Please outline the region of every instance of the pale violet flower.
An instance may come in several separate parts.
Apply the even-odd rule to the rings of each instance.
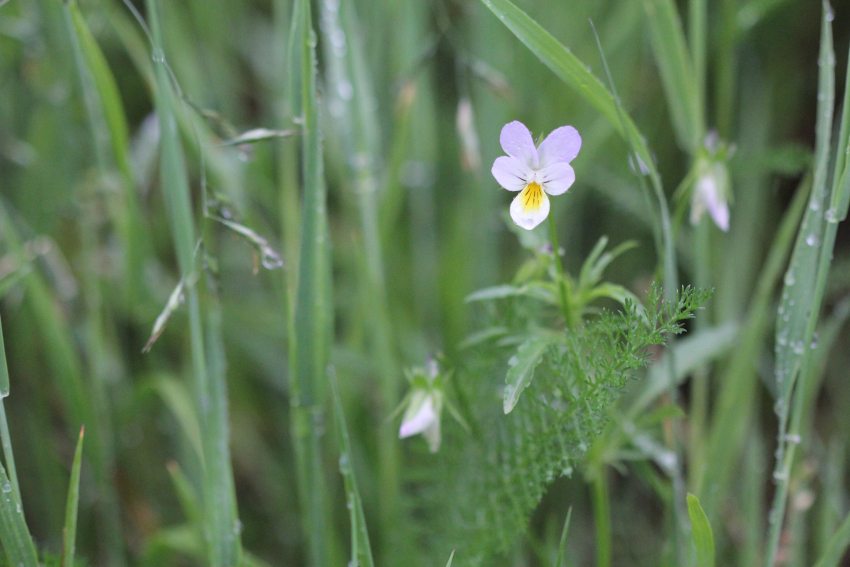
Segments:
[[[726,161],[735,148],[730,149],[720,142],[716,133],[711,132],[706,138],[703,150],[698,157],[694,167],[696,175],[691,200],[690,222],[694,225],[698,224],[702,216],[707,211],[717,227],[726,233],[729,229],[730,213],[729,209],[730,189],[731,183]]]
[[[546,219],[550,210],[548,195],[559,195],[568,190],[575,180],[575,172],[569,164],[577,155],[581,146],[581,138],[576,129],[571,126],[559,127],[549,134],[538,147],[535,147],[530,131],[521,122],[513,121],[503,127],[500,137],[500,144],[507,155],[495,159],[491,172],[502,188],[519,193],[510,206],[510,214],[515,223],[529,231]]]
[[[411,389],[402,404],[407,406],[405,410],[399,432],[399,438],[405,438],[421,433],[427,441],[431,452],[437,452],[441,442],[440,420],[443,404],[443,396],[442,381],[436,360],[429,359],[426,364],[426,368],[417,368],[408,373],[408,378],[411,384]]]

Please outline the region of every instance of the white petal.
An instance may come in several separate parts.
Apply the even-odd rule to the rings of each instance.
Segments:
[[[575,173],[572,167],[568,163],[560,162],[549,166],[537,172],[537,178],[541,183],[544,190],[551,195],[559,195],[567,191],[575,181]]]
[[[714,175],[707,174],[700,177],[694,190],[691,205],[691,215],[690,219],[692,224],[697,224],[704,213],[707,210],[715,224],[724,232],[728,232],[729,226],[730,215],[727,201],[724,196],[719,195],[718,185]]]
[[[441,439],[440,420],[435,420],[429,427],[424,430],[423,435],[428,442],[430,453],[436,453],[439,449]]]
[[[500,143],[503,149],[508,155],[517,159],[529,167],[535,169],[539,167],[538,153],[528,129],[521,123],[516,120],[505,125],[502,130],[500,136]]]
[[[539,158],[540,167],[544,168],[558,162],[570,162],[576,157],[580,150],[582,141],[580,136],[575,128],[571,126],[564,126],[558,128],[549,134],[537,149]]]
[[[550,208],[549,200],[545,192],[541,191],[542,198],[540,200],[538,206],[526,206],[525,202],[526,190],[523,190],[513,201],[510,207],[510,214],[515,223],[524,229],[531,230],[541,223],[548,216]]]
[[[728,205],[726,201],[717,199],[716,194],[712,193],[713,194],[707,195],[706,204],[709,213],[715,224],[724,232],[728,232],[729,228],[729,217],[730,217]]]
[[[519,160],[512,157],[503,156],[496,159],[491,170],[491,172],[499,184],[504,188],[510,191],[521,191],[529,182],[533,175],[533,171]]]
[[[439,418],[435,410],[431,396],[428,395],[423,391],[413,393],[410,404],[405,412],[399,432],[399,438],[405,438],[423,432],[436,421],[438,422]]]

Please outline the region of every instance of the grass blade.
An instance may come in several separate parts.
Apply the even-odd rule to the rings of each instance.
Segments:
[[[710,524],[696,496],[688,493],[687,498],[688,513],[690,518],[693,533],[693,537],[697,553],[697,567],[714,567],[715,561],[715,557],[714,538]]]
[[[73,567],[75,551],[76,541],[80,478],[82,459],[82,451],[84,436],[84,428],[82,426],[75,452],[70,478],[66,508],[65,523],[63,534],[63,542],[62,567]]]
[[[352,555],[351,564],[363,567],[374,567],[374,562],[360,494],[353,466],[349,435],[341,402],[338,385],[335,374],[331,372],[330,379],[334,415],[337,426],[337,432],[338,440],[341,450],[339,461],[340,472],[343,477],[352,531]]]
[[[10,481],[7,476],[5,468],[0,466],[0,505],[0,541],[7,557],[9,565],[20,567],[38,567],[38,561],[34,544],[24,520],[21,504],[14,497]]]
[[[696,90],[696,79],[694,67],[687,46],[681,21],[674,2],[670,0],[643,0],[649,26],[649,34],[671,115],[675,131],[682,147],[692,154],[698,149],[701,142],[703,126],[698,94]]]
[[[796,382],[804,380],[811,353],[810,345],[816,328],[834,244],[838,218],[826,222],[826,205],[831,200],[827,190],[828,166],[830,162],[832,125],[835,90],[835,59],[832,36],[832,11],[826,0],[823,4],[822,28],[819,61],[818,112],[816,128],[815,168],[812,192],[808,208],[798,235],[790,266],[786,274],[776,333],[776,356],[775,375],[778,393],[776,412],[779,418],[777,458],[774,474],[777,485],[770,517],[772,522],[769,533],[765,566],[772,567],[777,555],[785,512],[790,474],[797,442],[789,444],[789,439],[799,439],[799,428],[802,417],[805,385],[801,384],[794,397],[790,429],[788,417]]]
[[[380,134],[371,77],[365,61],[363,37],[352,0],[342,0],[337,4],[322,1],[322,28],[330,106],[338,110],[330,114],[336,117],[336,131],[340,132],[342,150],[351,178],[349,188],[356,194],[363,245],[366,281],[362,285],[365,322],[380,384],[381,414],[388,415],[399,400],[399,371],[394,352],[393,330],[388,305],[380,232],[378,199],[381,186],[379,167],[381,160]],[[387,427],[379,430],[379,482],[382,488],[380,503],[381,521],[385,530],[391,533],[398,523],[399,473],[399,446],[393,431]],[[344,49],[338,44],[345,37]]]
[[[204,538],[208,560],[213,567],[232,566],[239,563],[242,552],[229,450],[225,365],[221,333],[220,313],[212,298],[208,299],[209,306],[206,312],[206,326],[202,315],[197,272],[195,264],[196,237],[185,158],[179,135],[177,113],[171,73],[166,61],[163,43],[158,0],[148,0],[148,16],[153,34],[156,81],[156,107],[159,119],[161,142],[161,179],[181,275],[185,283],[189,316],[195,401],[200,422],[204,466],[202,486],[203,500]]]
[[[837,567],[844,555],[850,543],[850,514],[848,514],[840,526],[829,540],[825,549],[815,565],[815,567]]]
[[[293,9],[293,34],[291,38],[291,54],[300,54],[300,60],[293,62],[293,83],[301,86],[300,95],[292,99],[297,106],[292,109],[301,119],[303,190],[299,259],[290,342],[290,401],[292,408],[292,431],[296,452],[299,488],[309,552],[309,564],[318,567],[330,564],[326,514],[327,492],[323,474],[321,434],[323,430],[324,401],[326,397],[326,373],[332,334],[331,282],[326,194],[317,100],[315,47],[310,4],[308,0],[296,0]]]
[[[561,537],[559,547],[559,551],[555,565],[555,567],[562,567],[563,563],[566,546],[567,536],[570,524],[572,512],[572,505],[568,511]]]
[[[484,3],[537,58],[554,72],[559,78],[573,88],[588,102],[607,118],[627,143],[634,144],[635,150],[642,161],[651,171],[655,170],[654,161],[644,139],[629,116],[619,110],[616,100],[597,77],[574,55],[536,22],[516,6],[509,0],[482,0]]]

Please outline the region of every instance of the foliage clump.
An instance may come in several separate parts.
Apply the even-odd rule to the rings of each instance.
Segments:
[[[438,539],[427,547],[439,550],[455,548],[468,564],[483,564],[493,552],[505,552],[525,530],[530,514],[539,503],[548,485],[559,476],[570,476],[607,421],[607,411],[627,382],[650,363],[650,347],[664,344],[666,336],[683,332],[683,325],[709,296],[708,292],[683,287],[674,302],[661,301],[661,289],[654,285],[644,308],[627,298],[622,311],[601,310],[598,315],[577,328],[559,331],[531,326],[522,313],[529,313],[529,297],[508,297],[491,331],[480,335],[490,337],[469,348],[475,352],[463,357],[468,366],[457,368],[456,393],[468,422],[473,424],[471,434],[466,434],[458,427],[448,428],[444,449],[440,453],[433,498],[424,510],[427,518],[424,532]],[[521,398],[506,416],[502,410],[505,367],[527,364],[534,374]]]

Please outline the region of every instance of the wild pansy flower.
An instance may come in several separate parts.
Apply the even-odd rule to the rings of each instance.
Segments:
[[[443,390],[437,360],[429,359],[426,363],[426,368],[416,368],[407,374],[412,387],[402,404],[407,404],[399,431],[399,438],[404,438],[422,433],[428,443],[431,452],[437,452],[441,442],[440,419],[443,403]]]
[[[529,231],[546,219],[550,210],[548,195],[559,195],[568,190],[575,180],[574,170],[569,164],[577,155],[581,146],[581,137],[573,126],[562,126],[551,132],[536,148],[529,131],[521,122],[513,121],[503,127],[500,137],[501,146],[507,155],[496,159],[491,171],[498,183],[505,189],[519,193],[510,206],[510,214],[515,223]]]
[[[399,432],[399,438],[405,438],[421,433],[425,438],[432,453],[437,452],[441,443],[441,415],[444,405],[454,419],[469,433],[469,426],[445,396],[445,385],[452,375],[451,371],[441,371],[437,358],[429,357],[423,366],[404,371],[410,385],[410,389],[398,407],[388,419],[392,418],[404,409],[404,413]]]
[[[690,222],[694,225],[698,224],[703,214],[707,211],[718,228],[725,232],[729,230],[730,213],[728,204],[730,195],[730,177],[726,163],[733,150],[720,143],[716,132],[711,132],[706,137],[703,149],[700,153],[694,166],[696,177],[691,198],[691,205]]]

